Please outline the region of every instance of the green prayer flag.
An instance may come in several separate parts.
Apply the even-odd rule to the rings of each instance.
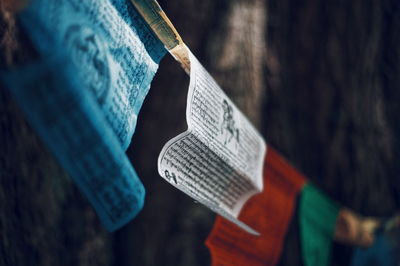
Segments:
[[[330,264],[332,242],[334,234],[337,216],[339,211],[339,206],[314,186],[310,184],[306,184],[303,189],[300,200],[299,213],[299,219],[302,251],[303,261],[305,266],[326,266]]]

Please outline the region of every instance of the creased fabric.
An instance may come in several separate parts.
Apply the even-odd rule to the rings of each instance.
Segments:
[[[303,260],[305,266],[325,266],[330,265],[332,243],[336,226],[336,222],[339,211],[339,205],[330,199],[314,186],[309,183],[304,186],[301,194],[299,206],[299,220],[301,241],[301,245]]]
[[[306,181],[306,178],[284,160],[273,148],[269,147],[265,160],[264,169],[264,188],[263,192],[251,198],[242,211],[239,218],[244,222],[259,232],[261,236],[255,236],[247,233],[228,221],[220,217],[217,218],[213,228],[206,242],[211,254],[212,260],[212,265],[248,265],[252,266],[261,265],[276,265],[280,257],[288,227],[293,215],[296,198]]]
[[[26,10],[21,13],[19,19],[24,30],[38,54],[36,61],[29,65],[2,74],[2,80],[26,115],[27,119],[43,141],[92,204],[105,227],[110,231],[116,230],[131,220],[141,209],[144,203],[145,190],[125,153],[134,132],[139,111],[158,67],[159,62],[166,52],[162,43],[156,38],[128,0],[32,0]]]

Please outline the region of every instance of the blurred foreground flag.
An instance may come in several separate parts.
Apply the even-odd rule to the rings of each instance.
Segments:
[[[264,189],[261,193],[254,196],[246,203],[239,217],[242,221],[259,232],[261,236],[256,236],[248,233],[240,229],[232,223],[220,217],[217,218],[213,229],[206,242],[211,254],[212,260],[212,265],[244,265],[248,266],[263,265],[276,265],[280,257],[288,226],[292,218],[297,196],[307,180],[296,170],[292,167],[273,149],[269,148],[264,164]]]
[[[301,194],[299,210],[299,218],[301,241],[301,246],[303,257],[304,266],[325,266],[330,265],[332,243],[333,241],[339,209],[338,205],[320,191],[313,185],[309,183],[305,185]]]
[[[29,121],[52,152],[89,200],[96,210],[106,228],[111,231],[120,228],[136,215],[142,207],[144,198],[144,188],[124,152],[129,145],[136,126],[137,116],[159,63],[165,52],[164,46],[152,33],[128,0],[32,0],[27,8],[20,15],[21,24],[39,55],[36,63],[6,74],[4,80],[14,97],[26,114]]]

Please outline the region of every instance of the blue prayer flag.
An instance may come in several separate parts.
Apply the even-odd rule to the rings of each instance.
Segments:
[[[33,64],[3,75],[3,79],[35,130],[93,205],[106,228],[111,231],[118,229],[135,216],[142,209],[145,191],[142,184],[124,152],[129,145],[136,126],[137,116],[150,87],[151,81],[166,50],[162,44],[154,35],[130,3],[124,0],[32,0],[29,6],[20,16],[21,23],[39,55],[38,61]]]

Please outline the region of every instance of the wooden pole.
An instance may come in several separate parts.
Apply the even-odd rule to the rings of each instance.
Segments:
[[[188,54],[188,49],[184,43],[181,37],[177,31],[156,0],[131,0],[132,3],[144,19],[148,24],[155,34],[173,56],[181,65],[185,71],[189,74],[190,72],[190,62]]]

